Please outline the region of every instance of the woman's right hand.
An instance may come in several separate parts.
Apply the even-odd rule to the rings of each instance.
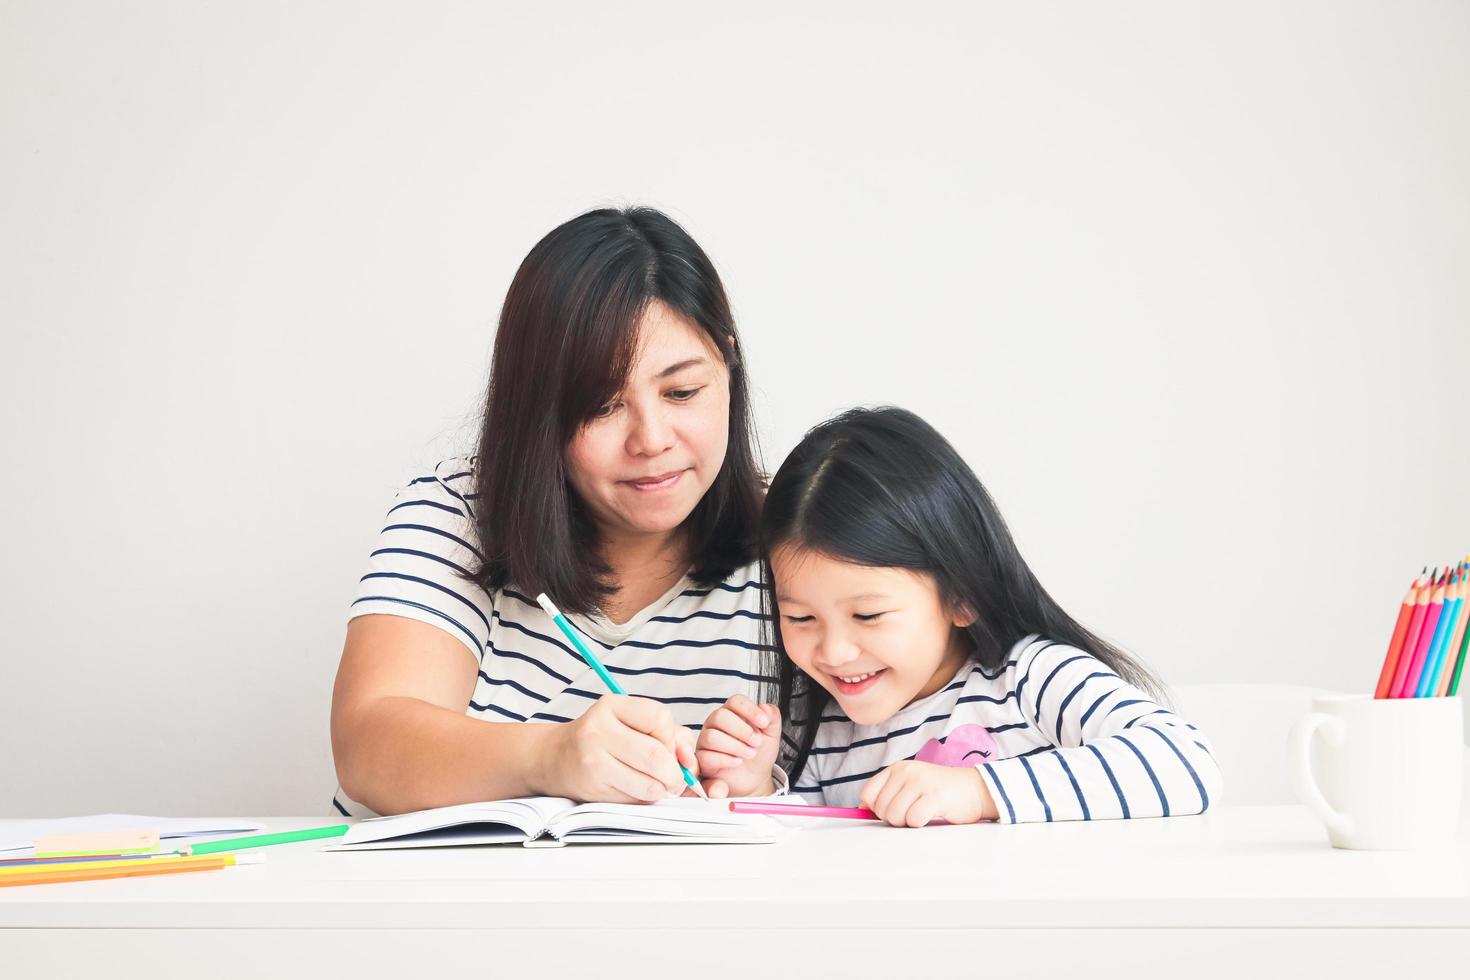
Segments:
[[[758,704],[743,695],[735,695],[709,716],[696,742],[696,755],[706,791],[712,798],[770,795],[774,790],[772,771],[779,749],[781,734],[780,710],[773,704]]]
[[[545,757],[540,784],[545,794],[586,802],[649,803],[680,794],[686,787],[679,767],[681,763],[697,774],[692,730],[676,725],[667,706],[639,697],[606,694],[598,699],[579,719],[551,726],[555,730]]]

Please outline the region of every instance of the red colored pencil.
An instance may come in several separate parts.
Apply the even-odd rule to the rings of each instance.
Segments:
[[[1429,603],[1420,634],[1400,697],[1414,697],[1418,689],[1426,658],[1434,636],[1435,630],[1444,608],[1444,598],[1449,575],[1447,567],[1445,571],[1436,581]]]
[[[1417,607],[1417,600],[1424,576],[1422,574],[1409,588],[1402,602],[1383,664],[1374,695],[1375,699],[1382,699],[1387,697],[1395,675],[1410,623]]]
[[[1418,646],[1428,609],[1428,604],[1433,585],[1432,579],[1419,588],[1415,601],[1414,609],[1401,650],[1401,653],[1387,697],[1394,698],[1402,697],[1413,655]]]

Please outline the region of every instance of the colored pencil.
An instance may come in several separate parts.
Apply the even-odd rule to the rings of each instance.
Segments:
[[[145,855],[130,855],[118,854],[60,858],[25,858],[0,860],[0,868],[33,866],[41,864],[80,863],[90,863],[131,859],[156,859],[168,857],[188,856],[179,850]]]
[[[350,829],[350,825],[335,825],[332,826],[269,834],[253,835],[200,843],[185,846],[187,853],[197,856],[257,847],[342,836]]]
[[[1466,663],[1467,657],[1470,653],[1470,628],[1467,628],[1462,638],[1448,691],[1449,697],[1458,695],[1461,677]]]
[[[234,854],[222,854],[208,857],[167,860],[158,860],[143,858],[78,866],[69,864],[56,867],[43,865],[28,869],[8,869],[11,873],[0,875],[0,887],[146,876],[221,869],[238,863]]]
[[[801,804],[756,802],[752,801],[732,801],[729,805],[730,812],[743,813],[873,820],[878,819],[872,811],[866,808],[837,807],[829,806],[810,806]]]
[[[1422,575],[1411,585],[1401,605],[1375,691],[1374,697],[1379,700],[1387,697],[1393,681],[1410,623],[1414,616],[1419,590],[1422,585],[1424,576]]]
[[[1433,587],[1432,575],[1418,591],[1413,614],[1407,631],[1399,660],[1389,692],[1388,698],[1400,698],[1407,683],[1407,678],[1427,614],[1429,600]]]
[[[577,650],[581,656],[596,673],[613,694],[622,695],[627,694],[582,640],[570,623],[545,593],[540,593],[537,598],[537,602]],[[708,799],[706,791],[688,768],[676,762],[687,785],[700,797]]]
[[[1470,579],[1470,566],[1461,564],[1461,594],[1462,604],[1457,627],[1448,644],[1445,659],[1445,666],[1436,696],[1451,696],[1456,675],[1463,669],[1461,660],[1463,656],[1467,634],[1470,634]]]
[[[1431,646],[1438,623],[1442,615],[1445,588],[1443,583],[1446,576],[1437,575],[1421,631],[1400,696],[1405,697],[1414,697],[1417,691],[1426,657]]]
[[[1432,688],[1435,668],[1443,651],[1452,620],[1457,608],[1452,597],[1455,586],[1454,574],[1447,574],[1441,611],[1429,648],[1426,654],[1418,684],[1414,687],[1412,697],[1428,697]]]
[[[1464,569],[1457,571],[1457,581],[1454,587],[1454,597],[1453,610],[1448,613],[1450,620],[1441,649],[1435,661],[1434,675],[1431,681],[1427,695],[1433,697],[1446,695],[1453,670],[1456,653],[1463,634],[1466,617],[1466,595],[1467,591]]]

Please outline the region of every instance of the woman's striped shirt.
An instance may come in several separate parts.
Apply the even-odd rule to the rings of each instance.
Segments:
[[[438,627],[463,642],[478,662],[478,680],[465,714],[490,722],[566,722],[578,717],[607,690],[531,597],[511,587],[490,593],[462,576],[480,560],[474,529],[473,468],[463,459],[452,459],[407,485],[390,508],[351,608],[351,616],[386,614],[405,617]],[[697,587],[687,576],[625,624],[615,624],[603,617],[568,615],[628,694],[667,704],[677,723],[698,730],[711,712],[736,692],[756,697],[760,681],[760,590],[758,566],[751,563],[712,587]],[[351,799],[338,787],[332,805],[345,816],[371,816],[373,811]]]
[[[857,725],[833,705],[825,709],[808,761],[790,789],[812,803],[857,807],[866,780],[895,762],[914,758],[930,740],[961,742],[972,750],[946,764],[975,764],[991,792],[1002,822],[1079,820],[1198,814],[1219,801],[1223,779],[1207,739],[1194,727],[1127,682],[1089,653],[1033,635],[1014,645],[1003,668],[990,676],[972,661],[943,690],[909,705],[883,725]]]

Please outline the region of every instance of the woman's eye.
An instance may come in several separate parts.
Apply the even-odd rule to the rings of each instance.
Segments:
[[[692,388],[676,390],[668,392],[670,398],[682,402],[691,400],[703,387],[694,387]]]
[[[877,613],[865,614],[854,614],[854,618],[863,622],[873,622],[886,613],[878,612]]]
[[[612,402],[603,406],[593,413],[592,418],[597,419],[607,418],[615,411],[618,406],[617,402]]]
[[[813,617],[809,615],[800,617],[787,615],[783,618],[788,622],[794,624],[800,624],[812,621]]]

